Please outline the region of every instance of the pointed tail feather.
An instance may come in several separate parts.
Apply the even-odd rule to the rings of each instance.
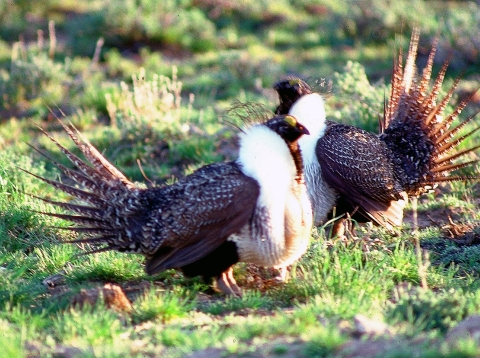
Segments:
[[[78,233],[82,233],[90,235],[102,233],[108,233],[112,230],[98,227],[82,227],[68,226],[64,227],[60,226],[48,226],[46,227],[60,230],[73,231]]]
[[[435,177],[433,182],[427,183],[431,185],[433,184],[444,183],[463,181],[472,180],[480,180],[480,176],[471,176],[467,175],[469,176],[455,176],[439,177]]]
[[[408,53],[403,77],[402,86],[405,92],[408,93],[413,82],[415,78],[416,68],[415,61],[418,47],[420,32],[418,28],[415,28],[412,33],[411,38],[409,49]]]
[[[380,127],[385,128],[389,127],[394,119],[399,120],[407,115],[409,110],[414,104],[410,101],[412,97],[409,92],[416,89],[412,89],[412,85],[416,80],[416,69],[415,60],[417,55],[419,38],[420,33],[418,28],[414,28],[412,33],[408,52],[405,67],[403,65],[403,51],[400,49],[397,57],[395,57],[391,83],[391,91],[388,103],[386,104],[387,111],[384,116]]]
[[[102,246],[102,247],[91,250],[86,250],[79,255],[80,256],[92,255],[93,254],[105,252],[114,250],[118,249],[116,247],[108,246]],[[66,243],[74,243],[70,241],[69,241]]]
[[[479,126],[468,133],[458,138],[453,140],[452,142],[448,142],[438,148],[435,148],[434,153],[434,165],[441,163],[446,160],[440,156],[444,155],[454,149],[461,144],[464,140],[480,130]],[[470,148],[453,155],[451,157],[457,158],[461,156],[460,153],[463,155],[467,154],[476,150],[480,147],[476,146],[477,147]]]
[[[480,112],[480,110],[470,116],[465,120],[455,127],[448,130],[442,134],[437,130],[431,137],[434,141],[436,147],[440,146],[446,143],[451,139],[463,128],[475,118]],[[447,119],[449,123],[445,128],[449,128],[448,126],[452,123],[454,119],[458,117],[458,115],[463,108],[458,111],[458,107]],[[439,137],[434,137],[438,134],[441,134]]]
[[[79,184],[87,188],[92,191],[99,190],[100,188],[99,184],[101,183],[101,179],[94,181],[88,176],[83,173],[70,169],[59,163],[29,143],[25,143],[30,147],[44,157],[54,164],[60,171]],[[95,175],[95,172],[90,174]],[[62,148],[60,144],[56,143]],[[65,150],[70,153],[66,148]]]
[[[387,128],[389,127],[397,109],[397,105],[399,101],[401,94],[402,89],[403,67],[402,63],[403,59],[403,55],[401,49],[399,51],[398,57],[393,57],[395,58],[394,63],[392,74],[390,95],[386,106],[387,110],[386,114],[383,117],[383,122],[380,128]]]
[[[53,217],[56,217],[65,220],[78,224],[85,225],[90,225],[88,226],[95,225],[101,227],[105,229],[110,229],[111,231],[111,227],[106,223],[104,221],[93,218],[91,218],[84,216],[78,215],[62,214],[46,212],[36,211],[32,210],[32,212],[34,212],[45,215]]]
[[[432,170],[433,173],[437,173],[438,177],[438,174],[445,175],[457,170],[467,167],[472,166],[478,163],[480,163],[480,160],[473,160],[463,163],[446,165],[437,167],[433,169]]]
[[[66,242],[71,243],[82,243],[91,244],[95,246],[105,244],[110,244],[114,243],[117,239],[115,235],[107,235],[109,234],[101,236],[90,238],[79,239],[69,240]]]
[[[45,178],[23,169],[21,168],[18,169],[41,180],[64,192],[73,196],[76,198],[89,203],[93,205],[100,206],[100,207],[104,204],[103,200],[96,195],[92,193],[79,189],[73,187],[56,181]]]
[[[423,125],[427,129],[434,118],[442,118],[444,110],[450,101],[460,81],[461,77],[457,78],[452,86],[440,103],[429,113],[425,111],[426,116]],[[436,101],[437,97],[436,96],[432,103],[432,107]],[[427,130],[427,134],[429,132],[428,128]],[[428,102],[427,104],[427,109],[428,108]]]
[[[431,50],[428,58],[427,63],[422,73],[422,77],[418,87],[419,95],[419,101],[423,102],[425,95],[426,97],[427,90],[430,82],[434,61],[434,57],[435,57],[438,44],[438,37],[436,37],[433,42]]]
[[[461,163],[453,163],[480,149],[480,145],[471,148],[455,152],[456,148],[480,129],[478,126],[466,134],[459,137],[455,137],[466,125],[472,121],[476,114],[468,118],[451,129],[452,124],[474,96],[475,90],[470,96],[459,103],[451,114],[444,118],[444,112],[452,97],[462,77],[458,77],[443,98],[439,102],[439,95],[452,54],[445,60],[438,74],[433,82],[432,88],[428,92],[438,40],[438,36],[434,42],[421,78],[417,79],[416,69],[414,64],[417,53],[419,32],[414,28],[404,69],[402,63],[401,50],[395,61],[391,92],[384,116],[381,138],[387,145],[391,151],[402,183],[409,196],[415,196],[426,191],[425,187],[432,181],[441,182],[475,179],[475,177],[459,176],[446,177],[452,172],[459,169],[475,165],[479,160],[472,160]]]
[[[112,180],[118,179],[123,182],[122,179],[124,178],[123,174],[118,178],[114,176],[109,172],[104,170],[103,166],[99,165],[92,167],[86,163],[76,155],[67,149],[63,146],[48,133],[41,128],[37,127],[42,131],[42,133],[46,136],[54,143],[69,160],[73,164],[78,168],[86,175],[96,182],[102,182],[106,183]],[[73,133],[69,128],[62,123],[63,129],[64,127],[71,138],[82,152],[86,156],[87,160],[91,161],[89,157],[85,153],[85,152],[89,153],[87,148],[85,144],[80,141]],[[47,157],[46,155],[41,152],[37,150],[38,152]],[[133,185],[127,181],[129,183],[123,183],[129,185]],[[89,144],[92,148],[91,144]]]
[[[32,194],[27,194],[35,198],[58,207],[60,207],[92,219],[96,219],[101,220],[103,219],[103,215],[105,211],[103,208],[101,209],[89,206],[56,201],[40,197]]]
[[[65,243],[76,244],[87,244],[92,246],[95,248],[92,250],[88,250],[83,253],[84,255],[102,252],[109,251],[113,251],[113,250],[126,253],[138,253],[140,249],[141,244],[137,242],[126,243],[120,240],[118,236],[113,234],[109,235],[106,235],[82,239],[69,240]]]
[[[81,159],[63,146],[44,130],[40,129],[79,170],[70,169],[54,160],[34,147],[36,151],[54,163],[64,175],[73,180],[76,184],[70,185],[42,177],[20,168],[21,170],[70,195],[75,199],[84,203],[61,201],[32,196],[45,202],[66,210],[76,215],[67,213],[37,212],[41,214],[65,220],[78,225],[64,229],[83,234],[87,237],[69,241],[73,243],[88,243],[97,248],[87,252],[90,253],[111,250],[143,253],[144,249],[139,243],[142,237],[142,223],[145,218],[145,210],[148,200],[143,190],[138,188],[132,183],[100,154],[92,145],[82,137],[79,132],[75,134],[73,126],[69,127],[60,122],[73,141],[84,155],[86,160]]]
[[[424,108],[424,111],[430,112],[435,105],[442,85],[451,59],[451,54],[444,62],[434,82],[432,89],[430,93],[427,97],[422,103],[422,107]]]
[[[98,152],[98,150],[92,145],[89,142],[72,124],[70,124],[71,128],[63,123],[62,121],[59,121],[62,126],[67,133],[84,155],[103,176],[118,180],[120,181],[128,187],[132,187],[135,185],[126,178],[126,177]],[[77,135],[72,131],[74,130]]]

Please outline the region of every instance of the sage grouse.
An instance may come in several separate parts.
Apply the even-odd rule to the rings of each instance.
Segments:
[[[239,157],[236,161],[207,165],[172,185],[145,189],[131,182],[72,127],[62,124],[65,130],[87,160],[82,160],[57,142],[53,137],[44,132],[78,169],[70,169],[56,162],[56,166],[78,186],[70,185],[40,177],[38,178],[67,193],[83,203],[70,203],[41,199],[76,214],[44,213],[77,224],[69,229],[87,236],[68,242],[92,244],[90,253],[112,250],[145,255],[146,261],[146,273],[153,274],[172,268],[179,268],[188,276],[202,276],[206,279],[215,278],[219,289],[227,294],[242,294],[232,275],[232,265],[239,261],[250,262],[261,266],[281,268],[291,264],[305,252],[309,241],[312,224],[312,212],[303,177],[302,160],[297,140],[309,131],[291,115],[279,115],[265,122],[249,126],[240,135]]]
[[[415,197],[428,191],[439,183],[480,178],[475,176],[448,176],[453,171],[474,164],[479,160],[472,160],[461,163],[453,162],[480,148],[480,146],[453,152],[460,143],[479,129],[479,127],[464,135],[455,137],[476,115],[471,116],[456,126],[451,126],[473,95],[459,103],[452,113],[444,117],[444,111],[458,84],[458,79],[442,100],[438,100],[439,93],[448,65],[448,59],[443,65],[429,92],[428,91],[435,53],[436,45],[432,48],[425,68],[421,77],[417,77],[415,64],[419,35],[418,31],[413,31],[404,70],[401,52],[394,64],[390,96],[380,123],[381,135],[376,135],[355,127],[326,121],[326,130],[324,126],[325,113],[323,103],[316,108],[317,116],[321,117],[320,126],[307,121],[303,122],[310,130],[311,136],[298,140],[303,154],[307,187],[313,205],[315,226],[324,222],[332,208],[336,206],[335,216],[350,213],[359,222],[372,221],[376,224],[390,228],[402,224],[404,204],[409,197]],[[293,111],[292,105],[299,99],[312,92],[311,88],[302,80],[290,77],[273,85],[279,96],[280,102],[276,110],[277,115]],[[341,220],[334,225],[333,231],[338,233],[341,229]],[[310,119],[314,116],[304,116]]]

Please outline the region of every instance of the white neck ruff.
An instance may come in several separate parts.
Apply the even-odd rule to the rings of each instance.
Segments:
[[[269,128],[263,125],[257,125],[247,129],[240,136],[240,144],[239,155],[237,162],[241,164],[243,173],[253,178],[259,183],[260,189],[260,196],[257,202],[257,206],[267,207],[270,214],[277,213],[283,218],[284,205],[286,193],[290,186],[296,175],[296,170],[292,155],[285,141],[279,135]]]
[[[318,139],[324,135],[326,128],[325,119],[326,119],[323,99],[318,93],[313,93],[301,97],[292,107],[289,113],[295,117],[297,121],[304,125],[309,130],[310,134],[301,137],[298,142],[302,151],[302,155],[305,168],[316,163],[318,166],[318,162],[316,158],[315,150]]]

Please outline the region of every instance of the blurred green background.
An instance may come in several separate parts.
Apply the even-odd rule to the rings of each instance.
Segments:
[[[228,116],[225,111],[238,101],[263,103],[268,109],[274,109],[276,97],[270,86],[286,75],[298,75],[327,97],[327,116],[377,132],[377,118],[381,115],[390,77],[394,54],[402,47],[406,51],[412,27],[418,25],[422,32],[418,62],[421,68],[436,34],[440,39],[435,69],[453,52],[447,82],[465,71],[459,97],[475,87],[480,74],[480,4],[472,1],[301,0],[247,0],[243,1],[223,0],[84,0],[4,1],[0,3],[0,131],[0,149],[21,140],[33,141],[39,131],[30,131],[25,118],[47,122],[55,115],[65,115],[84,131],[88,137],[130,175],[141,179],[135,159],[142,158],[147,172],[157,177],[182,175],[205,163],[234,157],[235,151],[231,144],[232,134],[219,123]]]

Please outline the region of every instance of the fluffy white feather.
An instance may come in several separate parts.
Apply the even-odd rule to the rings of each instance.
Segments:
[[[309,195],[313,208],[315,225],[320,225],[326,218],[328,213],[335,203],[337,196],[336,192],[329,187],[322,178],[322,171],[316,155],[316,149],[317,141],[324,135],[326,128],[326,118],[323,98],[318,93],[313,93],[301,97],[292,107],[289,113],[294,116],[301,123],[308,128],[310,135],[301,137],[299,143],[303,158],[305,178]]]
[[[250,262],[261,266],[270,267],[274,266],[283,267],[290,264],[304,253],[309,242],[312,216],[311,210],[304,184],[300,184],[295,180],[297,172],[290,150],[284,140],[276,133],[267,127],[261,125],[249,128],[240,138],[240,146],[238,162],[242,165],[243,173],[255,179],[260,184],[260,193],[257,204],[255,223],[251,226],[247,225],[239,232],[228,238],[236,243],[240,260]],[[258,232],[252,234],[252,227]]]
[[[316,159],[315,150],[316,144],[319,138],[323,136],[326,128],[325,119],[326,119],[323,98],[317,93],[313,93],[301,97],[291,108],[289,114],[292,115],[309,130],[310,135],[301,137],[298,142],[301,148],[303,156],[304,166],[306,167],[315,162],[319,163]]]
[[[244,174],[253,178],[260,184],[260,195],[258,205],[270,207],[276,207],[283,210],[286,193],[295,177],[296,170],[292,156],[286,143],[280,136],[268,127],[261,125],[257,125],[247,129],[240,136],[240,143],[239,156],[237,160],[242,166],[242,170]]]

